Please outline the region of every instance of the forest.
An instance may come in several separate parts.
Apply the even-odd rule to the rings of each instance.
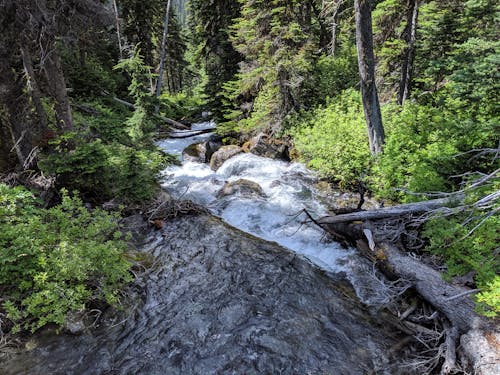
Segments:
[[[454,346],[473,325],[461,322],[465,315],[480,318],[490,328],[497,324],[500,310],[500,5],[495,0],[0,0],[0,350],[46,326],[64,327],[72,313],[120,306],[136,276],[140,256],[130,249],[131,236],[123,226],[123,217],[155,211],[162,194],[161,171],[180,162],[157,146],[170,133],[209,119],[216,123],[217,140],[222,146],[244,146],[263,136],[268,144],[286,150],[279,158],[302,163],[335,191],[346,192],[356,198],[329,216],[308,218],[339,241],[372,249],[372,261],[407,279],[411,260],[391,259],[393,245],[418,258],[440,275],[437,282],[424,270],[414,287],[424,300],[440,310],[446,321],[438,342],[445,350],[427,363],[426,373],[473,373],[465,360],[457,358]],[[471,308],[462,312],[424,291],[453,285],[469,289],[458,299]],[[365,200],[378,202],[378,210],[364,209]],[[377,244],[386,244],[388,251],[374,250],[371,235]],[[150,223],[161,229],[164,219]]]

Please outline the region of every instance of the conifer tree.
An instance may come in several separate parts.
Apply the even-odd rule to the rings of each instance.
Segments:
[[[244,61],[241,65],[237,80],[226,87],[229,95],[239,105],[239,109],[226,115],[230,121],[229,125],[249,129],[265,129],[275,132],[279,131],[284,118],[293,110],[307,104],[307,100],[314,64],[314,53],[318,50],[319,39],[313,9],[313,1],[286,1],[282,0],[264,1],[239,1],[242,5],[241,17],[237,19],[233,27],[234,33],[232,40],[235,47],[244,57]]]

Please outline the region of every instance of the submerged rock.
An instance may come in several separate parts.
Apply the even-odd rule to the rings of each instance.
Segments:
[[[69,336],[41,335],[34,349],[2,363],[2,374],[128,374],[300,374],[338,374],[399,373],[390,369],[389,349],[396,341],[389,329],[359,303],[348,283],[339,275],[329,275],[303,258],[275,244],[261,240],[232,228],[208,215],[181,217],[166,224],[162,231],[155,231],[143,246],[156,260],[154,269],[142,277],[143,303],[122,322],[105,325],[93,335]]]
[[[242,152],[242,150],[239,146],[233,145],[229,145],[227,146],[223,146],[218,149],[212,156],[210,160],[210,166],[213,171],[217,170],[225,161],[238,154]]]
[[[255,182],[249,180],[243,179],[238,180],[226,183],[222,188],[217,194],[217,198],[222,198],[228,196],[237,194],[244,197],[264,197],[266,196],[263,190],[259,184]]]

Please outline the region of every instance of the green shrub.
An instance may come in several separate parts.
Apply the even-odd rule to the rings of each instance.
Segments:
[[[436,217],[425,224],[424,236],[429,239],[429,245],[427,249],[433,253],[443,257],[448,268],[447,272],[449,276],[463,275],[472,271],[476,274],[475,281],[481,292],[477,297],[479,311],[488,316],[496,316],[500,311],[500,259],[498,255],[500,240],[500,217],[498,213],[500,206],[499,201],[494,201],[491,207],[486,210],[473,209],[458,213],[450,217]],[[500,189],[500,178],[497,177],[491,185],[468,194],[466,203],[472,203]]]
[[[131,280],[128,263],[123,256],[126,247],[117,223],[117,217],[97,209],[92,211],[87,210],[78,198],[71,197],[63,190],[62,204],[46,210],[37,208],[37,201],[33,195],[23,188],[10,188],[0,183],[0,289],[3,301],[2,306],[10,320],[15,323],[15,330],[26,329],[34,331],[49,323],[63,325],[69,311],[82,311],[91,304],[101,300],[113,305],[119,302],[118,293],[121,287]]]
[[[66,133],[51,141],[50,149],[38,164],[44,173],[56,176],[57,186],[79,191],[88,201],[101,202],[115,198],[125,204],[142,202],[151,198],[158,187],[156,179],[158,173],[171,161],[170,157],[154,146],[144,122],[148,122],[147,118],[137,118],[144,111],[135,111],[131,119],[127,119],[128,111],[123,114],[124,108],[102,102],[84,103],[99,111],[99,115],[86,115],[79,113],[75,115],[75,126],[79,131]]]
[[[369,152],[368,139],[360,96],[355,90],[348,90],[322,108],[321,107],[309,114],[293,119],[290,132],[301,160],[305,161],[310,167],[318,171],[322,176],[338,182],[342,187],[354,187],[368,172],[371,158]]]
[[[356,50],[355,46],[350,46],[335,57],[327,55],[322,55],[318,60],[316,66],[317,72],[315,76],[316,78],[317,97],[324,101],[328,98],[332,98],[340,94],[348,88],[355,87],[359,80],[359,74]]]

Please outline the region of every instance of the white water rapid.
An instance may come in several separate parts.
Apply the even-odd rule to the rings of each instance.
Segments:
[[[347,271],[353,251],[342,248],[338,243],[326,240],[323,232],[310,224],[301,224],[306,219],[304,214],[298,215],[304,207],[316,217],[327,214],[327,208],[320,203],[314,186],[317,181],[316,176],[301,164],[268,159],[251,154],[240,154],[227,161],[215,172],[206,164],[188,161],[179,166],[171,166],[164,171],[163,187],[176,198],[189,199],[208,208],[214,215],[218,216],[231,225],[246,232],[269,241],[274,241],[285,247],[305,256],[320,267],[331,272]],[[233,194],[217,198],[218,193],[226,183],[238,181],[242,179],[257,183],[262,189],[264,194]],[[166,152],[181,156],[182,150],[190,144],[200,142],[210,137],[209,133],[197,137],[181,139],[170,139],[159,142],[159,146]],[[211,122],[196,125],[193,129],[204,129],[214,125]]]

